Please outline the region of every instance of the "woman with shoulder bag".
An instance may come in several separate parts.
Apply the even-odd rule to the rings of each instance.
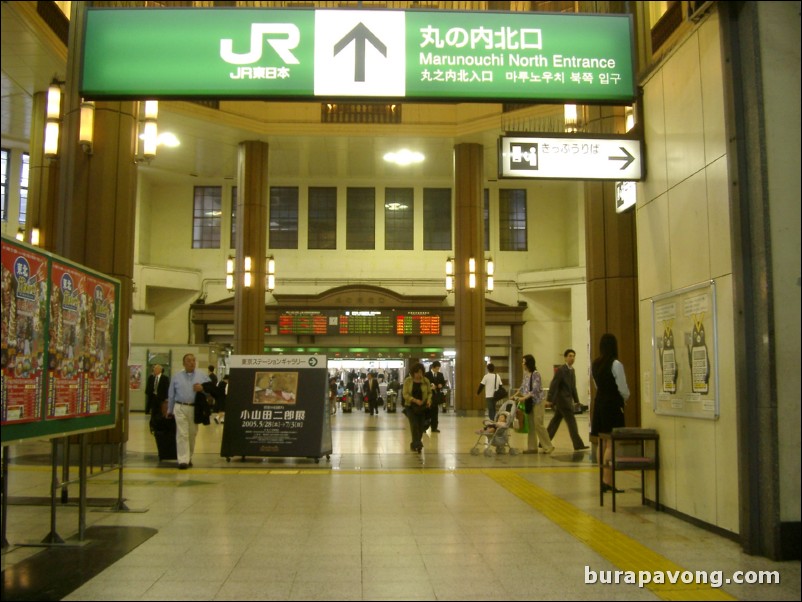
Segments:
[[[528,448],[523,452],[528,454],[537,453],[540,446],[540,452],[548,454],[555,450],[544,423],[545,407],[543,400],[543,395],[541,375],[537,370],[534,355],[527,354],[523,357],[524,373],[522,384],[516,397],[525,401],[525,409],[530,425],[528,436]]]
[[[411,439],[410,450],[420,453],[423,448],[421,439],[424,431],[424,425],[427,413],[431,404],[432,392],[430,383],[424,376],[424,366],[417,362],[411,369],[403,384],[402,397],[405,403],[404,411],[409,421],[411,432]]]

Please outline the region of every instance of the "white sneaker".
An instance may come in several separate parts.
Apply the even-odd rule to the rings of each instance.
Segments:
[[[546,454],[551,454],[555,449],[555,447],[553,446],[549,448],[541,448],[539,449],[539,453]]]

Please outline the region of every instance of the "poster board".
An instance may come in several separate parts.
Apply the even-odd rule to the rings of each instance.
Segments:
[[[221,455],[229,459],[236,456],[299,457],[319,458],[324,455],[330,455],[332,450],[328,389],[327,357],[320,355],[260,355],[244,356],[232,355],[229,361],[229,383]]]
[[[710,281],[652,298],[653,371],[654,377],[654,411],[658,414],[714,419],[719,417],[718,363],[715,283]]]
[[[2,332],[0,338],[0,418],[3,445],[30,438],[47,438],[114,427],[116,421],[116,399],[119,325],[118,312],[120,285],[118,281],[88,268],[29,245],[2,237]]]

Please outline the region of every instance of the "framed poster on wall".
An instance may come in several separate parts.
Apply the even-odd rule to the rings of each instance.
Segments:
[[[714,282],[710,281],[652,298],[652,318],[654,393],[654,412],[660,414],[709,419],[718,419],[719,413],[717,332],[716,313],[716,291]]]

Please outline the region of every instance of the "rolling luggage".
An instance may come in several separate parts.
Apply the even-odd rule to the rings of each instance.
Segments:
[[[176,437],[175,432],[165,431],[154,431],[154,436],[157,446],[159,461],[170,460],[177,460]]]
[[[169,419],[159,415],[151,416],[150,427],[156,441],[159,461],[170,460],[177,460],[176,437],[176,429],[175,420]]]

